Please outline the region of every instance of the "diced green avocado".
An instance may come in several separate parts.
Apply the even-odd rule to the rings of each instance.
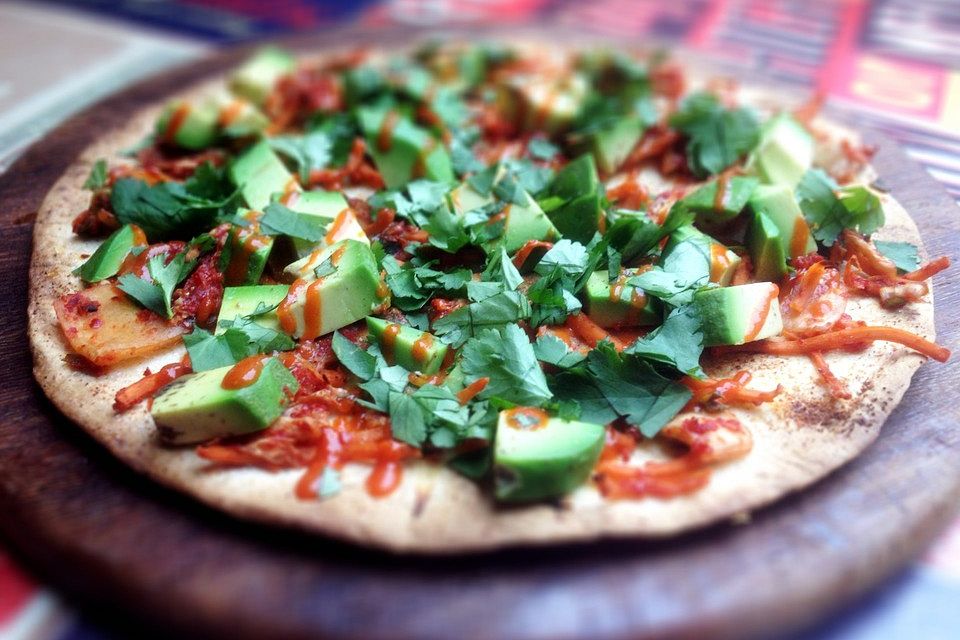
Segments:
[[[501,86],[497,96],[498,108],[510,118],[517,122],[525,129],[543,131],[553,134],[567,129],[578,115],[589,90],[589,84],[582,73],[566,73],[559,79],[539,79],[526,76],[518,76]]]
[[[280,77],[293,71],[296,65],[294,57],[288,52],[272,47],[264,47],[257,52],[234,72],[231,77],[229,83],[231,90],[237,94],[246,98],[258,105],[262,105]]]
[[[121,227],[111,234],[75,272],[84,282],[91,283],[97,282],[116,275],[126,258],[130,253],[134,246],[145,244],[145,238],[140,230],[133,225],[128,224]]]
[[[589,135],[590,148],[600,170],[606,175],[610,175],[616,172],[625,161],[636,144],[640,139],[645,129],[643,121],[638,115],[627,115],[617,120],[613,125],[594,132]]]
[[[299,185],[266,140],[262,140],[248,149],[233,161],[228,170],[231,179],[240,190],[248,207],[261,211],[271,202],[271,196],[276,193],[282,193],[292,190],[300,190]]]
[[[219,335],[225,331],[232,321],[242,316],[249,316],[265,309],[272,309],[271,311],[257,315],[253,318],[254,322],[267,328],[279,331],[280,327],[274,308],[284,299],[289,289],[288,285],[259,285],[255,286],[225,287],[216,325],[215,334]]]
[[[449,155],[443,145],[438,143],[428,131],[416,125],[408,118],[391,109],[364,107],[357,110],[360,126],[367,140],[367,148],[388,188],[398,188],[419,177],[442,182],[453,182],[454,175]]]
[[[683,198],[681,202],[697,215],[698,222],[709,224],[723,223],[736,217],[746,206],[752,193],[759,183],[756,177],[745,176],[736,176],[724,180],[724,186],[720,203],[716,202],[719,185],[716,179],[705,184]]]
[[[493,473],[496,499],[503,502],[529,502],[562,496],[574,490],[587,480],[602,450],[605,434],[604,425],[551,418],[541,409],[519,407],[500,412],[495,436]]]
[[[274,243],[274,237],[259,233],[259,225],[255,224],[247,226],[231,225],[221,258],[225,262],[224,277],[224,285],[229,286],[254,285],[258,283],[270,256]],[[257,212],[240,209],[238,215],[246,215],[259,216]]]
[[[502,245],[508,253],[514,252],[530,240],[553,241],[560,238],[559,232],[533,197],[524,191],[521,196],[524,204],[508,203],[504,208],[503,213],[505,220],[503,233],[501,237],[489,243],[484,247],[488,252]],[[490,204],[495,198],[491,195],[484,196],[467,183],[463,183],[448,194],[454,210],[459,216],[469,211]],[[501,170],[495,180],[495,185],[504,177],[505,171]]]
[[[693,239],[704,244],[708,249],[710,257],[710,281],[726,287],[733,277],[742,260],[739,256],[721,243],[690,225],[685,225],[673,232],[663,250],[661,260],[665,260],[675,249],[679,244],[685,240]]]
[[[297,338],[312,339],[329,333],[364,318],[382,303],[379,273],[373,253],[369,245],[356,240],[348,239],[317,250],[308,257],[297,275],[298,280],[291,288],[290,296],[294,297],[285,312],[283,303],[278,311],[278,317],[288,312],[294,323],[288,332]]]
[[[229,366],[184,376],[171,384],[155,398],[150,411],[165,442],[178,445],[198,443],[219,437],[243,434],[261,430],[269,426],[278,418],[289,403],[290,395],[298,390],[298,382],[286,367],[275,357],[264,360],[257,379],[247,386],[233,389],[224,389],[222,384],[226,375],[233,367]]]
[[[344,196],[339,192],[317,190],[292,193],[280,200],[283,204],[298,214],[323,219],[327,224],[327,233],[331,235],[322,239],[319,243],[297,238],[285,239],[282,245],[282,255],[290,260],[302,259],[316,249],[343,239],[352,238],[369,244],[369,240],[354,212],[349,206]]]
[[[593,155],[584,154],[569,163],[555,176],[548,190],[549,195],[564,200],[565,203],[549,211],[546,215],[563,237],[585,244],[589,242],[600,228],[604,214],[599,179]]]
[[[755,280],[778,282],[788,272],[784,247],[787,244],[782,237],[778,226],[765,214],[755,210],[746,238],[747,245],[753,265]]]
[[[582,294],[586,315],[602,328],[620,328],[636,326],[650,326],[659,324],[662,319],[662,311],[658,299],[644,295],[643,291],[625,283],[632,277],[640,274],[638,269],[625,269],[614,283],[610,284],[608,271],[594,271],[588,278]]]
[[[816,242],[812,235],[808,224],[795,197],[793,190],[785,185],[760,185],[754,192],[750,199],[750,205],[753,210],[764,214],[778,227],[785,257],[791,258],[817,251]]]
[[[316,267],[316,259],[320,252],[328,246],[347,239],[355,240],[369,246],[370,241],[352,209],[346,208],[336,215],[332,221],[327,225],[324,237],[317,243],[303,243],[299,245],[307,249],[298,253],[301,257],[284,268],[285,277],[291,279],[302,278],[302,273]]]
[[[156,122],[156,134],[158,139],[165,142],[174,144],[182,148],[195,150],[206,148],[215,142],[219,133],[219,124],[220,108],[214,103],[207,101],[194,105],[182,100],[178,100],[168,104]]]
[[[779,289],[777,285],[769,282],[758,282],[749,284],[701,290],[694,295],[693,303],[696,307],[701,320],[705,346],[738,345],[779,335],[783,329],[778,297]]]
[[[770,184],[783,184],[793,189],[805,173],[811,168],[814,155],[814,140],[808,131],[788,113],[780,113],[769,120],[762,126],[759,144],[752,153],[747,163],[747,169],[756,172],[763,182]]]
[[[385,358],[389,364],[398,364],[411,371],[432,375],[439,371],[449,347],[429,333],[421,331],[409,326],[392,323],[382,319],[368,316],[366,320],[369,333],[378,343]]]

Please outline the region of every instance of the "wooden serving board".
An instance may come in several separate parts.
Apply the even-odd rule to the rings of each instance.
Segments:
[[[247,52],[230,51],[136,85],[75,117],[32,147],[0,180],[0,293],[4,311],[0,348],[0,531],[37,573],[85,603],[109,608],[109,618],[124,613],[139,633],[149,629],[235,637],[482,638],[735,637],[785,631],[809,624],[862,594],[918,554],[960,503],[960,431],[957,427],[960,359],[922,367],[877,441],[855,461],[811,487],[755,514],[748,525],[723,524],[669,541],[616,541],[508,551],[450,558],[397,557],[312,536],[239,521],[158,486],[121,465],[52,407],[34,382],[25,330],[27,277],[33,219],[45,193],[78,153],[104,129],[192,81],[229,68]],[[885,185],[916,218],[931,254],[960,258],[960,211],[932,179],[892,144],[884,142],[875,162]],[[960,290],[955,268],[936,282],[939,342],[954,350],[960,346],[960,327],[955,319]],[[321,36],[324,46],[351,46],[410,38],[409,32],[369,33],[346,31]],[[303,49],[317,44],[316,36],[283,43]]]

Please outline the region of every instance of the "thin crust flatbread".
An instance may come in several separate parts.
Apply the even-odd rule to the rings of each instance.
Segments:
[[[773,401],[753,410],[731,409],[751,433],[755,445],[747,456],[716,468],[707,486],[692,495],[669,499],[605,500],[589,483],[559,503],[504,508],[496,505],[480,486],[445,467],[419,462],[407,465],[402,485],[386,498],[372,498],[363,487],[370,466],[348,465],[343,471],[341,492],[325,500],[307,501],[294,497],[294,486],[303,470],[270,472],[255,468],[214,469],[190,448],[163,447],[144,403],[119,416],[111,409],[116,391],[140,378],[148,366],[152,371],[181,357],[182,348],[116,368],[99,378],[78,372],[64,364],[68,349],[56,320],[53,303],[57,297],[80,288],[81,282],[71,272],[98,243],[77,238],[71,231],[71,219],[88,205],[89,193],[80,188],[96,159],[106,157],[111,166],[124,161],[118,151],[132,146],[149,131],[161,106],[148,108],[86,149],[46,196],[36,220],[30,279],[29,330],[37,381],[60,410],[130,466],[164,484],[239,517],[298,528],[397,551],[448,553],[521,544],[542,544],[616,536],[664,537],[753,510],[810,484],[852,459],[876,438],[884,421],[900,400],[924,357],[894,343],[876,342],[862,353],[832,352],[825,356],[830,368],[849,385],[852,400],[834,400],[819,382],[812,364],[806,356],[737,355],[703,362],[711,377],[726,377],[744,368],[753,374],[752,388],[771,389],[780,383],[784,391]],[[883,310],[874,299],[851,297],[846,311],[856,320],[903,329],[934,340],[932,293],[925,302],[911,304],[895,313]],[[874,237],[913,243],[923,249],[918,229],[905,210],[890,195],[882,195],[887,224]],[[840,127],[822,123],[832,139],[856,138],[855,134]],[[663,456],[658,443],[646,443],[638,455]],[[773,94],[755,91],[751,93],[772,102]]]

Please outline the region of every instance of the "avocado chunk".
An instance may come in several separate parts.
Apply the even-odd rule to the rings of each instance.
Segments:
[[[287,52],[274,47],[263,47],[237,69],[232,75],[229,82],[230,89],[238,95],[246,98],[258,105],[262,105],[273,89],[278,79],[294,70],[297,65],[292,55]]]
[[[276,311],[283,331],[299,339],[313,339],[363,319],[382,303],[386,294],[382,289],[375,259],[370,246],[356,240],[347,239],[315,251],[305,259],[287,295]]]
[[[526,502],[558,497],[571,492],[587,480],[598,458],[604,443],[605,429],[603,425],[551,418],[541,408],[517,407],[500,412],[495,436],[493,473],[496,499],[503,502]]]
[[[635,115],[628,115],[619,119],[610,126],[596,131],[589,134],[589,148],[594,157],[599,168],[605,175],[610,175],[615,173],[625,161],[643,134],[645,127],[642,117]]]
[[[747,162],[747,169],[755,172],[766,184],[782,184],[794,189],[802,177],[812,166],[814,154],[814,140],[807,130],[788,113],[780,113],[764,123],[761,129],[760,140]]]
[[[559,232],[532,196],[525,191],[520,190],[519,198],[523,203],[510,202],[506,204],[502,213],[505,220],[503,234],[498,238],[485,245],[485,249],[489,252],[502,245],[509,254],[522,247],[529,240],[553,241],[560,238]],[[465,182],[450,192],[449,198],[455,212],[459,215],[494,202],[493,195],[484,195],[475,190],[470,184]],[[498,184],[506,174],[506,170],[501,165],[495,177],[494,185]]]
[[[222,256],[226,263],[226,267],[224,271],[224,282],[226,286],[254,285],[258,283],[266,265],[274,244],[274,237],[260,233],[259,224],[255,223],[243,226],[233,225],[229,231]],[[257,212],[247,211],[245,215],[256,216]],[[240,210],[239,215],[244,216],[244,211]]]
[[[725,287],[729,284],[742,261],[738,255],[713,238],[690,225],[685,225],[673,232],[663,250],[661,260],[665,260],[676,248],[683,241],[692,240],[705,246],[709,252],[710,260],[710,281]]]
[[[563,237],[585,244],[589,242],[601,227],[601,221],[604,216],[600,183],[593,155],[583,154],[568,164],[554,177],[548,191],[549,195],[565,202],[548,212],[547,216]]]
[[[258,285],[254,286],[225,287],[216,325],[215,334],[222,334],[235,319],[244,316],[249,316],[267,309],[271,311],[257,315],[253,318],[254,322],[267,328],[279,331],[280,327],[274,308],[285,298],[289,288],[287,285]]]
[[[224,380],[235,366],[228,366],[183,376],[164,389],[155,399],[150,411],[159,429],[161,437],[168,444],[183,445],[203,442],[218,437],[243,434],[261,430],[269,426],[280,416],[299,386],[297,381],[287,368],[275,357],[259,360],[261,368],[253,382],[237,388],[224,388]],[[249,361],[242,361],[238,366],[249,366]]]
[[[582,293],[585,311],[588,317],[602,328],[618,328],[638,326],[650,326],[660,324],[662,317],[662,309],[657,299],[646,295],[641,289],[626,284],[629,279],[641,273],[640,269],[625,269],[613,283],[609,283],[609,275],[607,271],[594,271],[588,278]]]
[[[589,91],[589,84],[582,73],[567,73],[558,78],[543,79],[526,76],[516,76],[500,87],[497,97],[497,107],[509,118],[527,130],[539,130],[554,134],[569,128],[579,113]]]
[[[260,211],[270,204],[273,194],[287,192],[293,190],[299,191],[300,187],[281,160],[271,148],[267,140],[261,140],[238,156],[229,167],[228,174],[235,185],[240,188],[240,192],[249,208]]]
[[[432,375],[439,371],[449,347],[429,333],[421,331],[409,326],[389,322],[369,315],[366,320],[369,334],[379,345],[382,353],[389,364],[398,364],[411,371]]]
[[[758,178],[747,176],[735,176],[729,178],[712,180],[681,199],[681,202],[697,215],[697,221],[706,224],[714,224],[726,222],[737,216],[746,206],[752,193],[759,183]],[[718,195],[722,184],[722,190]]]
[[[249,102],[218,90],[194,104],[184,101],[174,101],[168,104],[158,119],[156,126],[156,134],[159,139],[186,149],[200,149],[208,147],[215,143],[222,133],[233,138],[256,134],[264,130],[269,123],[265,115]]]
[[[799,206],[792,189],[784,185],[761,185],[755,190],[750,199],[750,207],[756,212],[762,213],[771,220],[778,229],[785,257],[792,258],[817,251],[816,242],[812,235],[808,224]]]
[[[337,216],[349,208],[346,198],[340,192],[319,190],[296,191],[286,194],[281,200],[281,204],[301,215],[319,218],[330,223],[336,220]],[[281,236],[278,250],[282,256],[286,258],[284,264],[304,257],[317,247],[317,243],[300,238]],[[361,238],[366,239],[365,233]]]
[[[409,118],[390,108],[364,107],[357,110],[358,119],[367,141],[367,148],[388,188],[398,188],[418,177],[441,182],[451,182],[455,180],[450,158],[445,148],[426,130],[414,124]]]
[[[693,302],[701,319],[705,346],[738,345],[779,335],[783,329],[778,297],[779,288],[776,284],[765,282],[701,290],[694,295]]]
[[[301,278],[303,273],[317,267],[316,258],[323,249],[340,241],[349,239],[357,241],[369,246],[370,242],[352,209],[347,208],[338,213],[327,227],[324,237],[317,243],[302,243],[302,247],[311,246],[309,250],[303,252],[303,257],[288,265],[284,270],[285,277],[292,279]]]
[[[779,228],[770,217],[759,211],[754,211],[753,218],[748,228],[746,240],[753,266],[755,279],[765,281],[778,281],[788,272],[784,247],[788,244],[782,236]]]
[[[215,142],[219,133],[219,124],[220,108],[213,102],[205,101],[195,105],[183,100],[177,100],[168,104],[158,119],[156,125],[156,135],[158,140],[187,149],[196,150],[206,148]]]
[[[134,225],[127,224],[114,231],[74,273],[79,276],[84,282],[91,283],[98,282],[116,275],[125,260],[135,246],[146,246],[146,238],[142,231]]]

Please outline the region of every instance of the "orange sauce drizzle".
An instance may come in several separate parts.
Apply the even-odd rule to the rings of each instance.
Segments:
[[[305,296],[304,311],[304,332],[301,338],[309,340],[317,337],[321,334],[322,307],[321,288],[324,282],[323,277],[310,283],[307,287]]]
[[[171,116],[166,129],[162,137],[165,142],[173,142],[178,131],[182,126],[190,112],[191,108],[187,102],[182,102],[175,110]]]
[[[810,234],[810,230],[806,221],[802,216],[798,216],[795,221],[790,243],[790,258],[792,258],[806,254],[806,248]]]
[[[263,355],[255,355],[242,359],[230,369],[224,377],[221,383],[221,388],[229,390],[234,390],[244,388],[253,384],[258,380],[267,357]]]
[[[352,210],[350,208],[346,208],[339,212],[331,224],[324,238],[325,243],[328,245],[333,244],[336,240],[344,225],[352,214]]]
[[[730,176],[723,173],[717,180],[716,185],[716,190],[713,204],[716,211],[721,211],[723,210],[727,195]]]
[[[381,340],[382,353],[387,362],[391,365],[395,363],[395,348],[397,337],[401,330],[401,325],[393,323],[385,327]]]
[[[756,308],[750,320],[751,324],[744,337],[745,342],[750,342],[757,336],[765,323],[769,314],[771,304],[777,300],[779,292],[779,286],[773,285],[763,305]]]
[[[286,333],[292,335],[296,333],[297,325],[296,318],[291,309],[298,299],[300,295],[307,286],[307,282],[301,279],[297,279],[290,287],[287,294],[278,307],[276,313],[282,330]]]
[[[726,248],[718,243],[712,243],[710,249],[711,256],[710,281],[714,283],[719,283],[725,273],[729,268],[731,264]]]
[[[477,395],[484,390],[490,381],[489,377],[483,377],[476,380],[457,393],[457,398],[461,405],[465,405],[473,399]]]
[[[221,127],[227,127],[235,121],[240,116],[245,104],[242,100],[236,99],[232,101],[221,110],[218,116],[218,125]]]
[[[512,428],[526,431],[539,429],[545,427],[549,419],[549,415],[541,409],[530,407],[516,407],[505,412],[504,413],[506,425]]]
[[[384,152],[389,151],[392,145],[394,129],[399,119],[399,115],[394,111],[390,110],[385,116],[382,122],[377,138],[377,143],[378,149]]]
[[[427,359],[429,355],[429,351],[434,342],[433,336],[428,333],[423,333],[414,343],[412,347],[411,353],[413,360],[422,365]]]

